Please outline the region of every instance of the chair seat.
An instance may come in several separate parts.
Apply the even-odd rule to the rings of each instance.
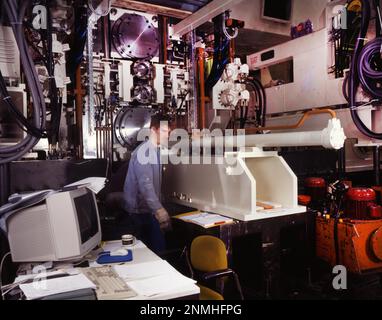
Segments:
[[[200,288],[200,300],[205,301],[218,300],[224,300],[224,297],[215,291],[203,286],[199,285],[198,285]]]

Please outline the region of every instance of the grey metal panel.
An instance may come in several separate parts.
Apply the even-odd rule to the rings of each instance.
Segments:
[[[74,161],[59,160],[57,161],[22,161],[10,163],[10,192],[13,193],[39,190],[50,189],[59,189],[66,185],[88,177],[106,177],[107,160],[96,160]]]
[[[143,2],[147,3],[159,5],[171,8],[177,9],[194,12],[198,10],[208,3],[212,1],[210,0],[185,0],[181,1],[173,0],[146,0]]]

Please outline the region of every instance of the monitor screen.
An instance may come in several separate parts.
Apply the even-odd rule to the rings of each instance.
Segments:
[[[86,242],[93,237],[99,232],[98,227],[98,222],[96,204],[93,195],[89,190],[86,194],[75,198],[74,202],[76,209],[80,231],[81,239],[82,244]]]
[[[292,0],[263,0],[263,18],[274,20],[282,22],[289,22],[291,21],[292,11]]]

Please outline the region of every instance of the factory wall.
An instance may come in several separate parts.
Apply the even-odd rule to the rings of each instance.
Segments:
[[[290,35],[290,24],[287,24],[261,19],[262,13],[262,8],[263,0],[246,0],[232,8],[232,17],[246,21],[246,29],[252,29],[264,32],[269,32],[282,35]],[[296,25],[309,19],[313,22],[314,30],[316,31],[325,27],[325,7],[331,1],[327,0],[294,0],[292,15],[292,24]]]

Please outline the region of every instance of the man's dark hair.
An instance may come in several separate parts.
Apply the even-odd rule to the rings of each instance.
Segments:
[[[160,127],[161,122],[165,122],[169,124],[170,126],[170,121],[171,121],[170,117],[164,114],[156,114],[152,116],[151,119],[150,129],[153,128],[157,130],[161,128]]]

